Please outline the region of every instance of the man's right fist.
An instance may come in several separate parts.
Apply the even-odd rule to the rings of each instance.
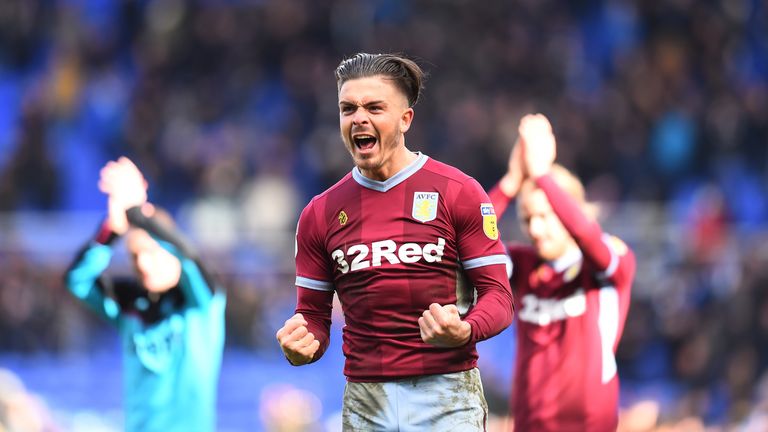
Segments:
[[[285,325],[277,331],[276,337],[284,354],[291,364],[298,366],[310,363],[313,359],[320,346],[320,342],[316,340],[313,334],[308,331],[307,322],[301,314],[297,313],[289,319],[285,321]]]

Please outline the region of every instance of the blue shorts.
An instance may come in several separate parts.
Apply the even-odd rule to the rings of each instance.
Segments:
[[[358,431],[390,431],[409,432],[432,431],[465,431],[470,432],[485,431],[488,412],[478,368],[466,371],[447,374],[431,375],[387,382],[362,383],[350,382],[346,384],[343,401],[342,417],[343,431],[347,432]]]

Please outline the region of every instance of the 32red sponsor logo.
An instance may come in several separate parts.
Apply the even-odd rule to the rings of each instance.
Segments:
[[[331,257],[338,264],[337,269],[343,274],[372,267],[379,267],[386,263],[392,264],[413,263],[423,260],[429,263],[440,262],[444,253],[445,239],[439,237],[436,243],[429,243],[422,245],[412,242],[400,244],[388,239],[374,242],[369,245],[365,244],[353,245],[345,251],[337,249],[332,252]]]

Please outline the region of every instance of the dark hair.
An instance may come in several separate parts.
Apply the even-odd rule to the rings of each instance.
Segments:
[[[353,56],[343,60],[335,70],[338,90],[347,80],[377,76],[381,76],[393,80],[395,84],[407,98],[410,107],[414,106],[417,102],[421,92],[425,75],[421,68],[413,61],[402,56],[393,54],[380,54],[358,53]]]

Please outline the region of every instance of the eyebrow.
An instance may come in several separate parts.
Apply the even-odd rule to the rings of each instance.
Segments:
[[[362,104],[362,106],[378,105],[386,105],[386,102],[383,100],[375,100]],[[338,106],[347,105],[351,105],[355,106],[359,104],[347,101],[340,101]]]

